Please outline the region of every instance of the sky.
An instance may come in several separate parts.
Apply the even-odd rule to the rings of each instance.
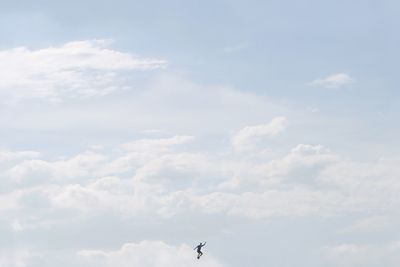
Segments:
[[[400,18],[396,12],[400,7],[398,1],[290,0],[138,1],[116,0],[0,1],[0,267],[192,267],[263,267],[267,266],[286,267],[397,267],[400,263],[400,236],[396,226],[400,223],[400,188],[399,125],[400,105],[397,79]],[[203,255],[199,261],[193,249],[198,243],[207,241]]]

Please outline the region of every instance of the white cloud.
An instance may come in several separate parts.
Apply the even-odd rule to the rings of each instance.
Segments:
[[[119,250],[115,251],[91,250],[84,250],[77,252],[78,256],[82,258],[85,267],[97,266],[106,267],[129,267],[133,266],[148,267],[184,267],[199,266],[220,267],[225,266],[206,252],[207,248],[205,246],[203,257],[199,260],[196,259],[196,254],[192,247],[185,244],[178,246],[169,245],[161,241],[143,241],[139,243],[128,243],[123,245]]]
[[[33,50],[23,47],[0,51],[0,78],[2,82],[0,86],[0,93],[11,98],[48,98],[52,100],[59,100],[65,98],[100,96],[125,87],[120,71],[147,70],[164,67],[166,62],[162,60],[138,57],[130,54],[106,48],[110,42],[103,40],[89,40],[67,43],[58,47],[50,47],[42,49]]]
[[[41,181],[43,185],[50,182],[59,185],[46,188],[41,192],[55,209],[69,209],[86,212],[116,212],[123,217],[150,215],[160,218],[195,211],[206,214],[212,213],[225,214],[256,219],[286,216],[304,216],[311,215],[326,216],[367,209],[372,202],[375,207],[385,207],[386,203],[391,203],[390,194],[374,195],[372,199],[368,200],[371,188],[368,179],[364,179],[365,184],[362,188],[353,184],[357,172],[368,173],[355,164],[353,171],[335,155],[319,145],[297,145],[284,157],[263,162],[243,162],[239,159],[233,159],[228,155],[223,156],[210,153],[190,152],[182,153],[179,145],[191,141],[193,137],[183,136],[176,136],[171,138],[149,139],[141,139],[116,147],[123,148],[107,156],[91,152],[86,152],[62,161],[45,161],[39,159],[24,161],[9,170],[8,174],[23,184],[29,184],[29,180],[47,176],[52,179]],[[342,172],[352,176],[349,181],[343,179],[340,172],[341,168],[347,168]],[[20,192],[12,198],[16,201],[30,192]],[[374,166],[380,170],[389,170],[391,163],[382,167]],[[354,191],[351,195],[346,194],[349,189]],[[375,171],[376,175],[380,175],[382,171]],[[301,177],[303,171],[306,171],[305,177]],[[328,184],[333,190],[326,190]],[[3,209],[13,209],[11,205]],[[349,184],[341,184],[341,180]],[[319,188],[319,182],[324,187]],[[354,185],[359,189],[353,190]]]
[[[354,79],[349,75],[345,73],[336,73],[338,74],[334,74],[322,79],[317,79],[311,82],[310,84],[314,86],[316,86],[328,88],[339,88],[352,83],[354,82]]]
[[[215,162],[209,166],[205,164],[208,158],[200,159],[189,154],[176,154],[163,157],[138,169],[133,180],[114,177],[106,177],[84,186],[79,184],[64,186],[48,192],[51,203],[57,208],[65,208],[79,210],[86,212],[90,211],[95,212],[100,210],[107,211],[116,211],[123,217],[150,215],[154,218],[160,216],[166,218],[176,215],[182,215],[188,212],[194,212],[206,214],[223,214],[254,219],[259,219],[292,216],[305,216],[310,215],[327,216],[338,213],[346,212],[354,209],[352,200],[334,191],[321,191],[302,185],[296,185],[288,186],[284,189],[266,189],[253,192],[241,192],[231,193],[223,191],[215,191],[208,180],[199,179],[200,188],[196,190],[196,177],[202,172],[215,176],[225,175],[213,166],[221,163]],[[305,166],[319,161],[305,159]]]
[[[218,152],[181,152],[186,149],[182,145],[193,140],[192,136],[174,136],[169,138],[151,139],[142,139],[116,146],[112,153],[86,152],[63,160],[47,161],[40,159],[24,160],[5,172],[26,189],[0,195],[6,205],[0,206],[2,210],[17,210],[30,209],[22,199],[27,199],[31,195],[39,194],[55,210],[67,209],[90,214],[112,212],[124,217],[152,216],[156,218],[164,218],[196,211],[201,214],[216,214],[258,219],[292,216],[306,216],[310,215],[325,216],[344,214],[350,211],[365,211],[371,208],[387,210],[393,210],[400,201],[397,195],[400,185],[396,179],[399,165],[396,160],[382,161],[377,164],[364,164],[344,161],[320,145],[301,144],[296,146],[285,156],[264,161],[249,161]],[[40,185],[33,189],[29,187],[38,179]],[[19,225],[27,225],[23,218],[17,221]]]
[[[285,117],[275,117],[270,123],[266,124],[245,127],[239,131],[233,136],[232,141],[234,148],[239,151],[250,150],[254,148],[257,140],[266,137],[270,137],[276,135],[286,129],[288,122]]]

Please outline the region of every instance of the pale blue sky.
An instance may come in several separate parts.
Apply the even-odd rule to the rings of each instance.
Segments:
[[[400,221],[398,193],[400,189],[399,126],[400,105],[397,79],[400,18],[397,13],[400,4],[395,1],[295,1],[173,1],[0,1],[0,198],[0,267],[117,267],[221,266],[342,267],[397,267],[400,263],[400,238],[396,226]],[[191,248],[201,241],[208,241],[203,258],[198,262]]]

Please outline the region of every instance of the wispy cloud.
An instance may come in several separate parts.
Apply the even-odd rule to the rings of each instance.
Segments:
[[[310,81],[310,85],[327,88],[339,88],[352,83],[355,81],[349,74],[343,73],[336,73],[338,74],[333,74],[324,78],[320,79],[317,79],[311,82]]]
[[[242,129],[235,134],[232,140],[232,143],[235,149],[239,151],[248,150],[253,148],[257,140],[263,137],[268,137],[273,136],[281,132],[286,129],[288,122],[285,117],[278,117],[273,119],[270,123],[253,126],[249,126]]]
[[[247,42],[243,42],[241,43],[240,43],[229,45],[223,48],[223,52],[227,54],[234,53],[245,49],[249,47],[250,44]]]
[[[0,51],[0,93],[11,98],[48,98],[54,100],[65,98],[85,97],[106,95],[118,89],[124,88],[122,71],[149,70],[165,67],[166,63],[164,60],[140,57],[108,48],[111,42],[107,40],[87,40],[66,43],[60,46],[33,50],[25,47],[21,47]]]

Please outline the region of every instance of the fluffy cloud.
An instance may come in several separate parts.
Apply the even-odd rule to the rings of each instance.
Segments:
[[[104,162],[94,162],[94,166],[86,165],[87,171],[79,166],[70,165],[69,171],[77,175],[81,172],[85,173],[95,169],[97,165],[102,165],[108,174],[119,173],[121,169],[128,173],[135,172],[131,179],[123,179],[111,176],[97,179],[87,184],[71,184],[50,192],[49,197],[51,203],[57,207],[87,211],[104,210],[115,210],[123,216],[136,216],[145,213],[164,217],[196,210],[206,213],[223,213],[239,216],[257,218],[304,215],[317,212],[322,209],[317,203],[325,203],[326,212],[320,212],[327,214],[337,207],[330,208],[329,201],[334,201],[334,195],[339,199],[342,197],[324,192],[319,192],[303,186],[294,186],[289,190],[267,189],[261,192],[243,192],[236,186],[237,193],[227,193],[225,189],[231,190],[227,183],[235,183],[231,179],[241,179],[239,183],[249,190],[262,189],[264,185],[281,183],[292,172],[299,168],[310,168],[322,163],[331,162],[336,157],[325,151],[321,146],[298,145],[284,158],[266,163],[255,164],[250,168],[237,168],[240,162],[227,159],[223,160],[215,158],[211,155],[199,153],[180,153],[171,149],[163,150],[165,144],[179,144],[188,139],[177,136],[172,138],[138,140],[122,146],[137,151],[141,151],[143,143],[149,150],[142,160],[138,156],[136,164],[129,168],[114,163],[122,164],[119,158],[115,159],[110,165]],[[288,205],[288,199],[292,199],[296,205]],[[213,203],[212,209],[205,203]],[[303,181],[290,181],[301,184]],[[120,156],[126,160],[126,155]],[[102,175],[102,170],[96,174]],[[254,179],[250,184],[248,179]],[[208,176],[215,177],[209,180]]]
[[[333,191],[318,190],[309,186],[302,181],[291,180],[286,182],[289,172],[295,172],[299,168],[311,168],[319,164],[331,162],[337,158],[326,151],[320,146],[300,145],[292,149],[287,156],[279,160],[263,164],[255,165],[247,170],[241,170],[241,187],[235,187],[235,193],[229,191],[233,188],[226,184],[235,182],[229,180],[236,175],[237,170],[235,166],[241,162],[216,160],[207,155],[188,153],[180,153],[169,150],[160,154],[158,149],[153,150],[155,154],[151,160],[145,161],[134,169],[125,169],[128,173],[135,172],[134,176],[130,179],[123,179],[113,176],[98,178],[87,184],[71,184],[54,188],[45,192],[49,200],[56,209],[71,209],[85,212],[110,211],[115,211],[123,217],[152,216],[164,218],[196,211],[206,214],[224,214],[255,219],[294,216],[318,215],[323,216],[349,211],[355,208],[351,199]],[[151,140],[152,142],[164,144],[168,139]],[[286,184],[285,188],[279,189],[270,186],[280,184]],[[251,176],[254,180],[250,184],[248,180]],[[265,181],[275,180],[273,184]],[[218,167],[225,164],[230,167]],[[106,167],[110,173],[112,168]],[[215,179],[207,179],[210,175]]]
[[[23,47],[0,51],[0,78],[2,82],[0,86],[0,93],[11,98],[47,98],[53,100],[58,100],[65,98],[85,97],[106,95],[113,91],[124,87],[122,71],[147,70],[165,67],[166,62],[162,60],[139,57],[126,53],[107,48],[110,42],[105,40],[90,40],[67,43],[62,46],[33,50]]]
[[[286,117],[275,117],[270,123],[266,124],[245,127],[239,131],[233,136],[232,141],[234,148],[239,151],[248,150],[255,148],[255,142],[259,139],[266,137],[270,137],[276,135],[286,129],[288,123]]]
[[[130,266],[151,267],[170,267],[185,266],[190,267],[199,265],[213,267],[220,267],[225,266],[210,255],[206,253],[199,263],[196,258],[196,254],[191,247],[185,244],[178,246],[172,246],[160,241],[143,241],[139,243],[128,243],[123,245],[119,250],[115,251],[91,250],[83,250],[78,252],[78,254],[86,264],[83,265],[86,267],[94,266],[105,267],[126,267]]]
[[[275,218],[293,216],[324,216],[338,215],[356,211],[362,212],[371,208],[377,209],[392,210],[400,201],[396,194],[400,185],[396,179],[398,171],[397,161],[382,161],[376,164],[368,164],[346,161],[335,155],[321,145],[300,144],[291,149],[285,157],[254,161],[232,155],[197,151],[188,152],[183,145],[192,141],[194,137],[178,135],[169,138],[141,139],[119,145],[110,153],[104,152],[84,152],[65,160],[47,161],[39,158],[20,162],[5,172],[17,182],[15,186],[23,188],[3,195],[4,200],[3,210],[29,210],[26,199],[37,199],[56,210],[72,210],[88,214],[107,213],[111,212],[122,217],[133,217],[148,216],[159,219],[182,216],[186,213],[216,214],[255,219]],[[26,224],[23,217],[18,222],[22,225]],[[366,223],[359,223],[360,228]]]
[[[299,144],[284,157],[258,162],[245,162],[227,155],[223,157],[203,152],[181,152],[183,144],[192,141],[194,137],[177,135],[169,138],[149,139],[141,139],[120,145],[116,151],[106,156],[100,153],[86,152],[64,160],[54,161],[47,161],[39,159],[24,160],[5,172],[21,185],[42,184],[57,184],[43,189],[40,194],[56,209],[66,209],[86,212],[116,212],[123,217],[152,216],[163,218],[195,211],[205,214],[224,214],[255,219],[294,216],[302,216],[313,215],[326,216],[354,211],[362,211],[369,207],[388,208],[387,203],[398,203],[395,191],[400,185],[394,179],[397,168],[390,162],[382,162],[376,165],[366,165],[359,163],[347,163],[320,145]],[[29,189],[16,191],[11,195],[13,200],[7,203],[21,203],[17,200],[40,191],[39,186],[33,190]],[[3,209],[11,209],[15,206],[4,206]],[[378,176],[384,177],[377,180]]]
[[[352,83],[354,82],[354,79],[349,75],[345,73],[339,73],[328,76],[322,79],[317,79],[311,82],[310,84],[314,86],[316,86],[328,88],[339,88]]]

